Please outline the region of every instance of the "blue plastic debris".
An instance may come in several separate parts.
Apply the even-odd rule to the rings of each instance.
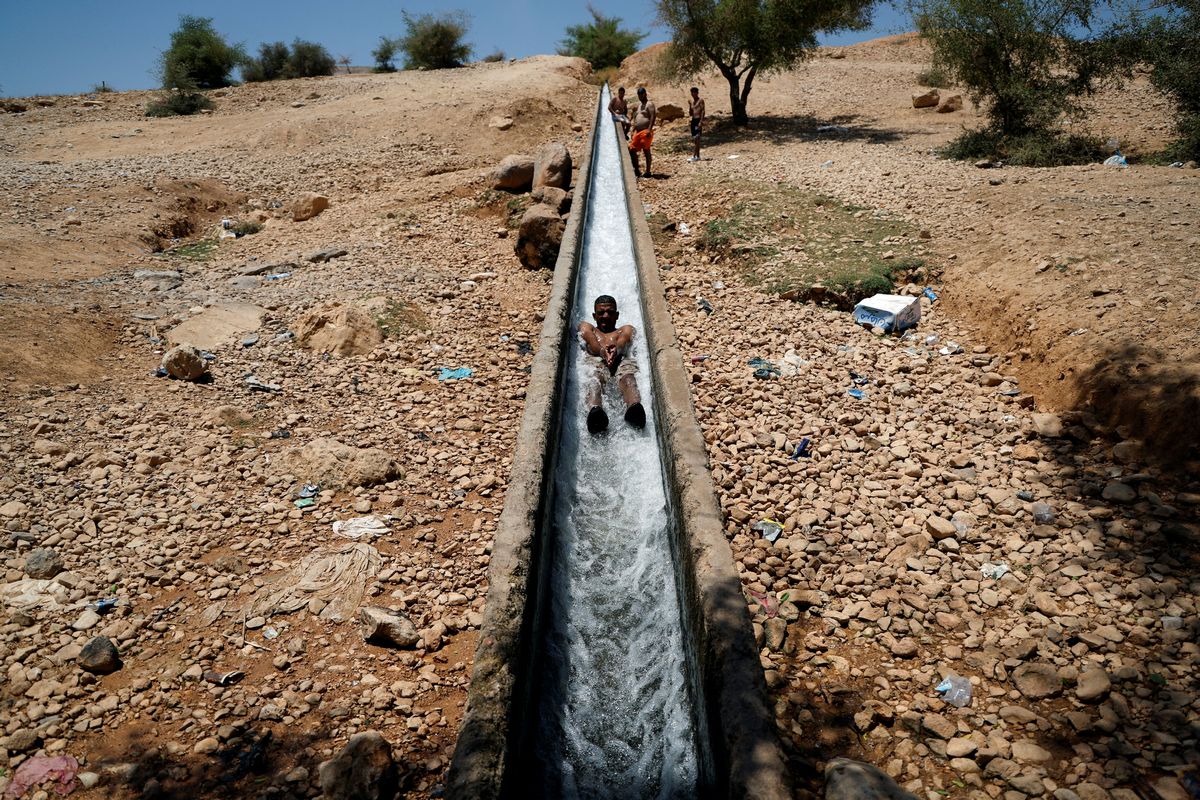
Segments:
[[[804,437],[797,445],[791,457],[793,461],[801,458],[807,458],[811,456],[809,449],[810,443],[810,438]]]
[[[452,368],[445,367],[441,368],[437,379],[440,381],[457,380],[463,379],[473,376],[473,369],[466,367]]]
[[[862,389],[853,388],[848,390],[848,394],[856,399],[861,400],[865,399],[866,394]]]
[[[925,287],[922,294],[932,302],[936,302],[938,300],[938,296],[931,287]]]

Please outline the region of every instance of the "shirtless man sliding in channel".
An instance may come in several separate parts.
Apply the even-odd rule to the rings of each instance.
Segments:
[[[617,329],[616,324],[619,315],[615,298],[602,294],[594,302],[595,325],[585,321],[580,323],[579,328],[582,346],[595,376],[587,388],[588,417],[587,422],[589,432],[596,435],[608,428],[608,418],[603,408],[602,393],[609,380],[615,376],[626,406],[624,420],[635,428],[643,428],[647,420],[636,382],[636,363],[627,357],[636,330],[628,324]]]

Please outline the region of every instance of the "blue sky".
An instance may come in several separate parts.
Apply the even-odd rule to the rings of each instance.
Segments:
[[[119,90],[154,88],[157,83],[154,71],[158,54],[165,48],[181,13],[212,18],[217,29],[230,42],[242,42],[253,53],[261,42],[301,38],[323,44],[334,56],[349,55],[356,66],[371,64],[370,53],[381,35],[395,36],[403,32],[401,9],[415,14],[464,9],[472,18],[468,40],[478,57],[502,49],[510,58],[554,52],[566,26],[589,20],[586,0],[514,0],[504,3],[465,0],[445,2],[386,2],[382,0],[260,0],[246,3],[174,2],[167,0],[0,0],[0,96],[79,93],[102,81]],[[625,27],[650,32],[643,45],[668,39],[666,31],[655,26],[652,0],[602,0],[594,4],[605,14],[623,18]],[[829,38],[825,44],[844,44],[905,30],[904,18],[888,6],[879,7],[872,31]]]

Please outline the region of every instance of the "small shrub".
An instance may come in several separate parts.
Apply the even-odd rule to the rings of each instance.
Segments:
[[[1015,136],[1004,136],[990,129],[966,131],[940,151],[943,156],[957,160],[995,159],[1017,166],[1044,167],[1090,164],[1103,160],[1105,153],[1098,138],[1047,131],[1037,131]]]
[[[92,93],[100,94],[107,93],[111,93],[115,91],[112,87],[107,85],[103,80],[98,84],[94,84],[92,88]]]
[[[944,69],[938,66],[932,66],[920,72],[917,76],[917,82],[919,85],[933,88],[945,88],[952,85],[951,79]]]
[[[165,255],[189,261],[206,261],[212,258],[218,246],[218,241],[214,238],[207,238],[173,248],[165,251]]]
[[[485,63],[497,63],[505,61],[508,58],[503,50],[497,50],[481,58],[481,61]]]
[[[213,27],[213,19],[184,15],[180,17],[179,27],[171,36],[170,46],[160,57],[160,70],[163,88],[187,90],[221,88],[231,84],[231,74],[234,68],[247,59],[241,47],[228,44]]]
[[[336,62],[332,55],[320,44],[298,39],[293,41],[287,65],[287,77],[295,78],[329,76],[333,74]]]
[[[243,80],[249,82],[262,82],[276,80],[284,77],[290,54],[288,46],[282,41],[270,43],[260,43],[259,48],[259,55],[255,58],[249,58],[243,63],[241,72]]]
[[[263,225],[255,221],[241,221],[228,228],[238,237],[255,234],[263,230]]]
[[[145,115],[151,117],[164,117],[180,115],[192,115],[204,110],[214,109],[214,103],[202,93],[196,92],[171,91],[160,95],[158,99],[147,104]]]
[[[425,14],[414,16],[402,11],[407,31],[397,42],[398,46],[406,55],[405,69],[440,69],[460,67],[470,57],[471,47],[462,41],[469,27],[469,17],[463,12],[450,12],[439,15]]]
[[[560,55],[581,57],[590,62],[595,69],[618,67],[624,59],[633,54],[646,34],[622,29],[620,25],[622,21],[619,17],[606,17],[589,4],[586,8],[593,18],[590,23],[568,26],[566,30],[566,37],[557,50]]]
[[[372,56],[375,61],[374,72],[379,73],[388,73],[396,71],[394,60],[400,48],[399,40],[381,36],[379,44],[372,52]]]
[[[594,70],[584,79],[586,82],[596,86],[602,86],[606,83],[613,87],[617,85],[620,72],[619,67],[608,67]],[[690,144],[688,149],[690,150]]]

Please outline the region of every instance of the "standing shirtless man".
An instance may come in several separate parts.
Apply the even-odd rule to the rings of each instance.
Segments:
[[[633,120],[634,133],[629,145],[635,175],[639,175],[639,166],[638,151],[644,151],[646,160],[646,169],[643,177],[651,178],[651,149],[653,138],[653,129],[656,122],[656,106],[647,99],[647,93],[645,87],[639,87],[637,91],[638,103]]]
[[[693,145],[693,155],[689,158],[689,162],[698,162],[700,158],[700,141],[702,130],[702,126],[705,116],[705,105],[704,100],[700,98],[698,87],[690,87],[691,98],[689,104],[690,132]]]
[[[646,417],[636,382],[636,363],[627,357],[635,332],[633,326],[627,325],[617,328],[616,323],[619,316],[616,299],[608,295],[601,295],[595,299],[593,316],[597,324],[581,321],[579,328],[581,342],[594,377],[590,382],[587,391],[588,414],[587,425],[590,433],[596,434],[608,429],[608,418],[603,408],[602,393],[609,380],[615,375],[626,407],[625,422],[638,429],[645,427]]]
[[[631,125],[628,116],[628,103],[624,96],[626,91],[624,87],[620,87],[616,95],[611,98],[608,109],[614,120],[620,122],[625,139],[628,140]]]

